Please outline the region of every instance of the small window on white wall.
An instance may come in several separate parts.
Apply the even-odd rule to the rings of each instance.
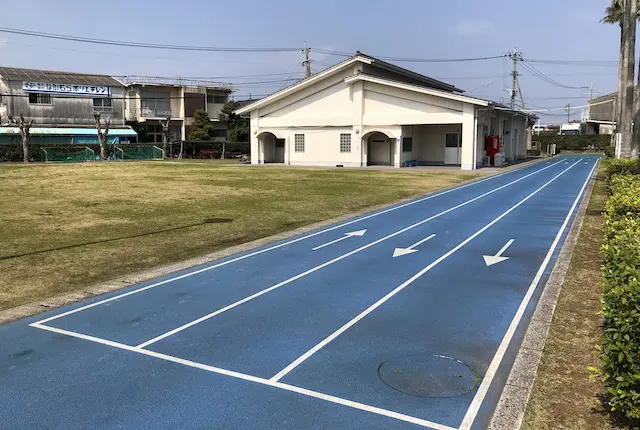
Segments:
[[[304,152],[305,150],[305,135],[303,134],[295,134],[295,141],[294,139],[295,147],[295,152]]]
[[[351,152],[351,134],[341,134],[340,137],[340,152]]]

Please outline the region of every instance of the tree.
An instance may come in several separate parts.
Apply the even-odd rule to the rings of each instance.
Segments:
[[[162,127],[163,145],[163,158],[167,159],[166,155],[167,151],[167,144],[169,140],[169,133],[170,127],[169,129],[171,117],[169,115],[164,122],[160,121]],[[182,153],[182,149],[181,147],[181,151]]]
[[[610,5],[605,10],[605,16],[601,19],[601,23],[610,24],[618,24],[620,27],[620,36],[619,61],[618,86],[618,95],[616,104],[614,108],[614,120],[619,128],[621,122],[621,117],[622,109],[621,109],[623,85],[622,81],[623,75],[623,67],[625,52],[624,47],[623,20],[622,20],[624,11],[623,8],[623,0],[612,0]]]
[[[228,140],[231,142],[249,142],[249,119],[238,116],[235,112],[239,108],[239,103],[235,101],[229,101],[224,105],[219,114],[219,120],[227,124],[228,132]]]
[[[638,17],[639,1],[612,0],[610,5],[605,9],[605,16],[600,22],[608,24],[619,24],[621,29],[620,54],[618,84],[618,98],[615,107],[615,118],[617,129],[620,134],[622,155],[628,157],[633,152],[637,156],[640,145],[640,128],[633,133],[632,122],[640,120],[639,114],[640,106],[640,100],[634,100],[634,91],[635,35],[636,21]],[[624,20],[625,16],[630,17],[634,15],[635,19]],[[632,146],[632,133],[634,142]]]
[[[13,116],[9,115],[9,119],[10,123],[18,126],[20,130],[21,138],[22,141],[23,159],[24,164],[29,162],[29,151],[30,129],[34,120],[30,120],[27,122],[21,113],[19,117],[19,122],[15,120]]]
[[[206,111],[202,109],[199,109],[194,112],[194,119],[192,124],[190,128],[189,136],[189,140],[197,140],[195,141],[210,140],[211,138],[211,133],[214,127]]]
[[[107,159],[107,142],[110,125],[110,118],[105,121],[104,131],[102,131],[101,116],[99,112],[94,112],[94,118],[96,123],[96,127],[99,140],[100,148],[100,159],[104,161]]]

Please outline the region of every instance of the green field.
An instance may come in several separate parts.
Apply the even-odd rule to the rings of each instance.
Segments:
[[[459,172],[380,171],[364,170],[266,168],[205,163],[128,162],[60,165],[0,166],[0,192],[4,199],[0,207],[0,236],[2,240],[0,255],[0,310],[80,289],[86,286],[158,266],[202,255],[231,246],[360,210],[364,208],[422,194],[470,179],[476,175]]]

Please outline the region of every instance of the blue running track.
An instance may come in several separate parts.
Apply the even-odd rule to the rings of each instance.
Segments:
[[[598,162],[598,156],[560,156],[277,243],[0,327],[0,427],[5,429],[62,428],[345,429],[483,429],[489,421],[533,311]]]

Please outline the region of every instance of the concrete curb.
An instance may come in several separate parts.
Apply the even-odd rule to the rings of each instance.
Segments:
[[[596,167],[590,180],[575,218],[540,298],[537,304],[512,368],[488,427],[489,430],[520,430],[540,363],[555,309],[582,225],[584,217],[588,207],[598,171]]]
[[[244,252],[328,226],[390,207],[435,194],[470,183],[528,166],[550,159],[551,158],[541,158],[506,167],[498,171],[462,182],[454,186],[448,187],[415,197],[403,199],[393,202],[370,207],[357,212],[326,220],[293,230],[277,234],[235,246],[199,257],[133,274],[117,278],[113,280],[86,287],[73,292],[11,308],[0,312],[0,325],[30,316],[45,312],[93,297],[125,288],[135,284],[191,268],[191,267],[212,262],[219,259],[239,253]]]

